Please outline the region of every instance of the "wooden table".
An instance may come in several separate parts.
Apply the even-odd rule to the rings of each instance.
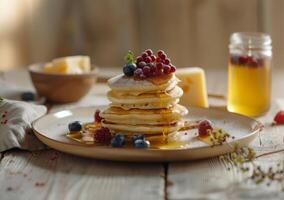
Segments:
[[[53,150],[45,150],[33,152],[18,150],[11,150],[1,154],[0,177],[0,200],[27,199],[46,199],[50,200],[65,199],[141,199],[145,200],[170,199],[182,200],[187,199],[283,199],[284,195],[280,190],[279,184],[273,184],[269,186],[244,183],[244,175],[231,164],[222,162],[217,158],[188,162],[166,163],[133,163],[104,161],[84,158],[70,155]],[[258,138],[252,144],[258,153],[284,149],[284,126],[270,126],[273,116],[280,108],[284,108],[284,88],[283,71],[275,71],[273,79],[273,103],[269,112],[258,119],[266,125],[261,134],[261,145]],[[78,103],[65,105],[52,105],[51,111],[77,106],[99,105],[106,104],[105,92],[108,87],[104,84],[96,84],[88,96]],[[207,78],[209,93],[226,94],[226,71],[207,70]],[[4,74],[5,81],[10,84],[17,85],[26,90],[33,89],[26,71],[15,71]],[[284,152],[258,158],[257,163],[264,167],[268,167],[276,163],[284,164]]]

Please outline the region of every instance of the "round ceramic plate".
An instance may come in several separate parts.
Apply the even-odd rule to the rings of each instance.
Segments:
[[[196,130],[187,131],[188,141],[187,145],[180,145],[179,147],[165,148],[160,148],[136,149],[131,147],[113,148],[108,146],[86,145],[72,140],[66,137],[66,133],[68,132],[68,123],[78,120],[84,123],[93,121],[93,114],[96,109],[102,109],[102,107],[87,107],[83,108],[79,108],[62,111],[46,115],[33,122],[33,129],[38,139],[50,147],[58,150],[64,152],[81,156],[107,160],[126,161],[157,162],[191,160],[217,156],[232,151],[233,143],[236,142],[241,145],[247,145],[256,137],[263,127],[258,121],[244,116],[215,109],[197,108],[189,108],[189,114],[185,118],[193,121],[195,120],[208,119],[212,121],[216,127],[221,128],[230,134],[235,139],[221,145],[213,146],[213,147],[197,139],[194,133]]]

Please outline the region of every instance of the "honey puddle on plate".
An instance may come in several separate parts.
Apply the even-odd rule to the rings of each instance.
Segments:
[[[216,145],[216,140],[212,139],[212,135],[204,137],[199,137],[197,131],[198,121],[194,122],[186,121],[184,126],[177,134],[173,134],[167,137],[164,133],[159,140],[151,141],[150,149],[185,149],[191,147],[193,142],[198,141],[210,145]],[[72,140],[89,146],[107,146],[104,144],[96,143],[93,138],[93,135],[88,136],[84,136],[84,132],[83,134],[82,131],[78,131],[74,132],[70,132],[65,135]],[[101,124],[90,123],[86,123],[83,127],[83,131],[87,132],[86,131],[94,133],[96,129],[101,127]],[[219,131],[222,129],[215,129],[218,133],[218,137],[225,138],[230,136],[225,132]],[[131,143],[131,138],[126,138],[126,143],[123,148],[133,148],[133,145]]]

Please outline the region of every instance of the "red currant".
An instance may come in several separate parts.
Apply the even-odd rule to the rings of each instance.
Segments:
[[[171,66],[171,73],[174,73],[176,71],[176,67],[175,66]]]
[[[165,74],[170,74],[171,72],[171,67],[167,65],[166,64],[163,68],[164,75]]]
[[[147,65],[146,62],[143,61],[138,64],[138,68],[142,68]]]
[[[239,58],[239,62],[241,65],[245,65],[249,60],[250,59],[249,56],[243,55],[245,56],[240,56]]]
[[[146,67],[143,67],[143,73],[146,77],[147,76],[150,74],[151,70],[152,69],[148,66],[144,66]]]
[[[149,55],[147,56],[151,56],[153,53],[154,52],[150,49],[147,49],[145,52]]]
[[[146,77],[146,75],[142,73],[141,75],[140,73],[139,79],[145,79]]]
[[[157,67],[155,65],[151,65],[153,66],[150,66],[151,70],[151,75],[154,75],[157,70]]]
[[[140,75],[143,74],[143,70],[141,68],[137,68],[134,72],[134,79],[140,79]]]
[[[151,58],[150,56],[146,56],[148,57],[144,58],[144,60],[146,63],[150,63],[152,59]]]
[[[162,69],[163,68],[163,64],[161,63],[157,63],[156,66],[158,69]]]
[[[155,76],[161,76],[163,73],[163,69],[162,68],[160,69],[157,68],[156,72],[155,70]]]
[[[94,116],[95,120],[95,122],[100,123],[101,122],[103,118],[101,117],[100,117],[99,113],[100,115],[100,111],[98,108],[95,112]]]
[[[165,55],[167,54],[161,54],[159,57],[163,60],[165,60],[167,56]]]
[[[142,60],[143,62],[143,58],[140,56],[139,55],[136,59],[137,64],[139,64]]]
[[[253,67],[257,67],[258,66],[258,62],[256,58],[251,56],[250,56],[248,60],[248,65]]]
[[[157,52],[158,57],[161,57],[162,54],[164,54],[164,51],[160,50]]]
[[[159,63],[163,60],[159,57],[157,57],[156,60],[157,63]]]
[[[143,52],[142,55],[141,55],[143,59],[144,59],[149,55],[145,52]]]
[[[198,126],[198,133],[200,137],[209,135],[209,132],[213,130],[212,123],[208,120],[204,120],[200,122]]]
[[[164,61],[164,64],[169,65],[171,63],[170,59],[166,58]]]

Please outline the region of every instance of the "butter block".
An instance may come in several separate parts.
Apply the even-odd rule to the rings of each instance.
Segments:
[[[209,106],[208,102],[208,98],[206,85],[206,81],[205,74],[203,69],[198,67],[191,67],[187,68],[182,68],[177,70],[176,75],[180,81],[178,85],[182,88],[184,93],[180,100],[180,104],[184,105],[185,106],[190,106],[207,107]]]
[[[71,56],[67,57],[63,57],[54,59],[51,63],[47,63],[43,68],[45,72],[54,73],[74,74],[78,74],[90,72],[91,68],[90,57],[88,56]]]

